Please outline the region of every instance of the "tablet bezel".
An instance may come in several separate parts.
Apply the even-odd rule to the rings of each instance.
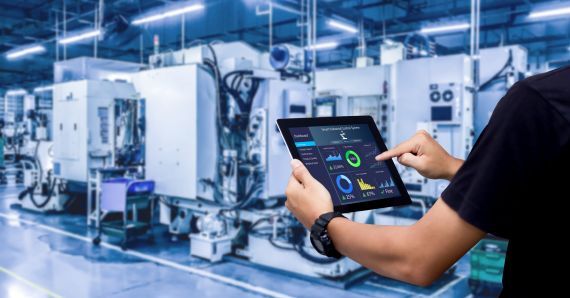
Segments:
[[[292,136],[289,129],[295,127],[305,127],[324,126],[343,125],[364,124],[368,125],[369,129],[373,136],[381,153],[388,150],[373,119],[371,116],[345,116],[343,117],[326,117],[304,118],[279,119],[276,122],[292,158],[301,160]],[[411,204],[411,199],[405,187],[400,175],[391,159],[386,161],[386,163],[397,187],[400,193],[399,197],[379,199],[372,201],[354,203],[346,205],[342,205],[334,206],[334,210],[343,213],[368,210],[373,209],[398,206]]]

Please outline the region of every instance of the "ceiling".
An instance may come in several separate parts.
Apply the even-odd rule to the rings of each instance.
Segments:
[[[68,34],[95,27],[95,8],[99,6],[99,1],[90,0],[66,1],[35,0],[21,1],[0,0],[0,91],[18,87],[30,88],[51,82],[53,75],[52,66],[54,61],[82,56],[95,56],[126,61],[144,62],[153,50],[153,36],[160,36],[160,51],[180,49],[182,42],[182,18],[171,18],[144,26],[131,25],[130,21],[138,16],[192,1],[117,0],[104,0],[104,16],[102,25],[105,33],[95,46],[93,39],[65,47],[55,45],[56,36],[63,36],[64,26]],[[379,45],[385,37],[401,41],[410,33],[416,32],[423,27],[470,21],[470,1],[415,0],[385,1],[361,0],[343,1],[319,0],[318,7],[317,37],[322,40],[334,39],[342,43],[334,50],[319,52],[318,67],[345,67],[351,65],[357,54],[358,36],[340,32],[327,25],[327,20],[335,19],[356,24],[362,24],[367,42],[367,55],[377,58]],[[528,18],[530,12],[555,7],[570,6],[570,1],[547,1],[481,0],[481,27],[480,48],[502,45],[521,44],[529,50],[529,64],[531,69],[542,69],[549,63],[556,66],[566,64],[569,59],[570,29],[570,19],[562,17],[535,21]],[[256,14],[256,6],[266,0],[202,0],[207,9],[199,12],[186,14],[184,18],[184,44],[189,46],[194,40],[212,41],[217,40],[226,41],[243,40],[262,50],[267,50],[269,43],[269,15]],[[300,44],[304,28],[300,21],[300,0],[274,0],[274,12],[272,16],[273,43],[289,43]],[[469,30],[431,35],[439,55],[469,51]],[[7,60],[5,53],[19,47],[40,43],[46,47],[46,52],[15,60]]]

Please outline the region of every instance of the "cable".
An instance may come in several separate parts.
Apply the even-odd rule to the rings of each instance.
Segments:
[[[298,252],[300,256],[309,261],[314,263],[321,264],[332,264],[340,261],[341,259],[332,258],[326,257],[320,257],[314,256],[308,253],[303,249],[304,245],[300,244],[294,246],[296,251]]]
[[[38,203],[35,199],[34,194],[35,187],[37,187],[37,182],[36,182],[30,187],[29,187],[23,191],[18,195],[18,199],[21,200],[27,195],[29,195],[30,199],[30,200],[35,207],[39,209],[43,209],[51,200],[53,196],[55,187],[57,183],[57,179],[54,178],[48,192],[48,194],[46,198],[42,203]]]
[[[217,68],[218,66],[218,62],[216,53],[212,45],[212,43],[208,44],[207,43],[207,47],[210,51],[213,57],[213,61]]]
[[[301,257],[313,263],[322,264],[332,264],[340,261],[343,257],[340,259],[325,257],[321,257],[315,256],[305,251],[304,247],[305,235],[304,237],[305,228],[298,228],[295,226],[289,226],[280,229],[289,229],[292,231],[293,235],[290,240],[292,242],[290,246],[286,246],[280,245],[275,242],[274,236],[272,232],[270,232],[267,238],[271,245],[278,249],[285,250],[293,250],[297,252]],[[259,219],[250,226],[245,232],[252,232],[255,227],[264,222],[269,221],[273,217],[278,215],[274,215]],[[279,217],[275,221],[281,220],[283,218]],[[265,228],[271,228],[270,226]]]
[[[509,50],[509,56],[506,62],[502,68],[486,82],[480,85],[479,89],[480,91],[485,89],[491,85],[494,81],[501,77],[502,72],[506,70],[508,67],[512,65],[513,57],[512,50]]]

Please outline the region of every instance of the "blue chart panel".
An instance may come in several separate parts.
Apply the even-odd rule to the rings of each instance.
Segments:
[[[399,191],[388,170],[384,169],[385,170],[380,170],[376,171],[376,175],[377,182],[376,186],[379,191],[380,196],[385,198],[394,196],[399,195]]]
[[[382,181],[379,183],[379,188],[384,188],[395,187],[395,185],[391,177],[388,180]]]
[[[337,186],[343,193],[348,194],[352,193],[353,189],[353,185],[351,181],[347,176],[343,175],[338,175],[336,179],[336,182]]]
[[[328,155],[325,160],[328,162],[337,161],[342,161],[342,157],[340,153],[336,154],[338,155]]]

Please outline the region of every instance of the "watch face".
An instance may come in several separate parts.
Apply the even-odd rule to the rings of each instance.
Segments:
[[[319,238],[311,234],[310,239],[313,246],[320,254],[324,254],[324,247]]]

